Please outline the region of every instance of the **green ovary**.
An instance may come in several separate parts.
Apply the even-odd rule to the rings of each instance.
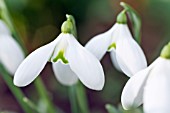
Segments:
[[[57,62],[60,58],[61,59],[63,63],[68,64],[68,60],[64,57],[64,51],[59,51],[58,55],[53,59],[53,62]]]
[[[164,46],[162,50],[160,55],[161,57],[166,59],[170,59],[170,41],[168,44]]]
[[[111,44],[108,48],[108,50],[111,50],[112,48],[116,49],[116,43],[115,42]]]

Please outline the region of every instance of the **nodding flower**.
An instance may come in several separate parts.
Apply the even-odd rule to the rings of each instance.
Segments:
[[[54,71],[54,73],[59,82],[64,85],[71,85],[75,84],[78,80],[78,79],[87,87],[91,89],[97,90],[101,90],[103,88],[105,79],[103,69],[98,59],[78,42],[75,37],[70,33],[73,29],[73,24],[70,20],[69,17],[63,24],[61,28],[62,33],[53,41],[48,44],[43,46],[39,48],[34,51],[29,55],[26,58],[21,64],[17,70],[14,77],[14,84],[17,86],[25,86],[29,84],[38,76],[45,66],[48,61],[52,63],[52,67]]]
[[[127,18],[125,12],[127,11],[123,10],[117,17],[117,22],[107,31],[103,33],[98,35],[93,38],[87,43],[85,47],[90,51],[91,51],[100,61],[107,51],[110,52],[111,59],[115,67],[120,71],[124,72],[127,76],[131,77],[132,76],[139,71],[147,67],[147,62],[144,54],[141,48],[133,38],[128,27],[127,22]]]
[[[123,108],[127,110],[133,108],[140,106],[142,104],[143,104],[144,112],[147,113],[168,113],[170,110],[169,104],[170,102],[170,57],[170,43],[163,48],[161,54],[151,65],[135,74],[134,76],[129,79],[124,88],[122,93],[121,100]]]

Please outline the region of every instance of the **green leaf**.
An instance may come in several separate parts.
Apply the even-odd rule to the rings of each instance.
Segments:
[[[107,109],[108,113],[119,113],[119,111],[113,106],[109,104],[106,104],[105,108]]]
[[[120,103],[118,107],[118,108],[121,113],[142,113],[142,110],[140,108],[136,108],[129,110],[124,110],[121,105]]]
[[[123,2],[120,3],[120,4],[127,12],[132,23],[133,29],[132,27],[132,31],[136,41],[140,44],[141,38],[141,19],[138,13],[129,5]]]

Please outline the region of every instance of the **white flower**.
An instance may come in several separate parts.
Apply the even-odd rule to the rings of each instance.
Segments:
[[[169,56],[166,58],[162,57],[162,56],[158,58],[147,68],[143,70],[142,70],[129,79],[129,80],[126,84],[123,90],[121,98],[123,108],[127,110],[130,109],[137,107],[143,103],[145,113],[169,113],[170,109],[169,105],[170,103],[170,43],[168,52]]]
[[[24,55],[21,48],[18,44],[13,38],[11,35],[11,34],[8,28],[5,23],[1,20],[0,21],[0,63],[2,63],[8,72],[12,75],[14,74],[19,65],[24,59]]]
[[[145,56],[142,50],[135,40],[133,38],[126,23],[127,23],[125,12],[123,12],[118,15],[117,22],[113,27],[106,32],[98,35],[93,38],[87,43],[85,47],[92,53],[100,60],[108,50],[111,54],[111,59],[114,65],[118,70],[123,71],[126,75],[130,77],[134,75],[137,72],[147,67],[147,64]]]
[[[17,70],[14,77],[14,84],[18,86],[25,86],[29,84],[38,76],[45,66],[48,61],[52,61],[52,66],[57,79],[59,80],[59,82],[65,85],[71,85],[76,83],[78,79],[79,78],[82,83],[86,86],[91,89],[97,90],[101,90],[103,88],[104,84],[104,74],[103,69],[100,63],[96,57],[94,56],[81,45],[77,41],[72,34],[66,33],[61,33],[55,40],[48,44],[39,48],[31,53],[21,64]]]

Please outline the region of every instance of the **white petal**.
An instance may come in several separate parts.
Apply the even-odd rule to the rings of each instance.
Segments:
[[[150,72],[157,64],[159,64],[160,59],[159,58],[157,59],[148,67],[140,71],[130,78],[126,84],[122,92],[121,99],[122,104],[123,108],[127,110],[130,109],[140,106],[143,102],[143,94],[145,85]]]
[[[68,64],[63,64],[62,61],[59,61],[55,63],[52,63],[53,70],[57,79],[61,84],[69,86],[74,84],[77,83],[78,79],[78,78],[74,72],[73,72]]]
[[[126,75],[130,77],[132,76],[139,71],[147,67],[147,62],[144,54],[142,50],[135,40],[133,39],[127,26],[128,25],[123,25],[122,24],[119,34],[120,32],[119,39],[116,43],[116,55],[117,61],[121,69]]]
[[[69,45],[68,48],[66,52],[66,56],[69,62],[70,67],[79,78],[82,83],[86,86],[91,89],[97,90],[101,90],[103,88],[104,84],[104,73],[102,67],[100,63],[95,56],[94,56],[82,46],[81,46],[75,38],[71,35],[70,34],[70,38],[68,38]]]
[[[118,63],[116,57],[116,53],[114,48],[110,53],[110,56],[113,64],[118,71],[122,72],[122,71]]]
[[[13,75],[21,62],[24,60],[24,55],[21,48],[15,40],[9,35],[0,35],[0,61],[5,67],[9,73]]]
[[[123,108],[127,110],[140,106],[142,104],[143,96],[143,91],[148,75],[148,74],[150,71],[150,69],[148,68],[145,69],[137,73],[129,79],[124,88],[121,96],[121,100]]]
[[[147,81],[146,86],[144,90],[144,109],[145,113],[169,113],[170,109],[169,104],[170,106],[170,71],[170,60],[159,58],[161,59],[157,65],[155,65],[150,74]]]
[[[101,60],[103,56],[104,56],[107,51],[109,46],[110,46],[112,39],[112,32],[114,32],[117,27],[117,24],[115,24],[111,29],[104,33],[98,35],[92,38],[85,46],[85,48],[89,50],[92,54],[96,56],[98,60]]]
[[[10,31],[5,23],[1,20],[0,21],[0,34],[3,35],[1,34],[6,35],[10,35],[11,34]]]
[[[27,57],[26,58],[21,64],[17,70],[14,76],[14,84],[17,86],[25,86],[31,83],[40,73],[45,66],[47,62],[50,58],[52,54],[56,44],[58,41],[57,39],[50,43],[37,49],[34,51]]]

